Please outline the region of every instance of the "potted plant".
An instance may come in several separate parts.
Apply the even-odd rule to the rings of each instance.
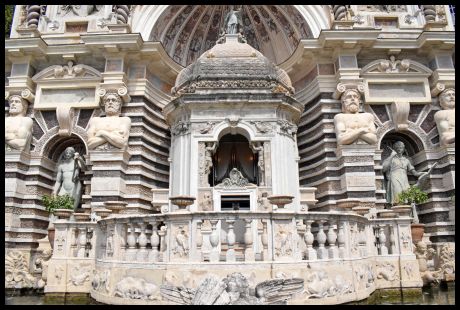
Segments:
[[[410,186],[408,189],[402,192],[398,195],[398,201],[405,203],[410,204],[412,208],[412,214],[413,218],[412,222],[411,227],[412,238],[414,243],[421,241],[424,233],[424,224],[420,224],[419,221],[416,210],[416,205],[424,203],[428,200],[428,195],[424,192],[417,186]]]
[[[50,195],[52,196],[44,195],[42,198],[42,202],[46,209],[50,214],[50,219],[48,229],[48,238],[52,248],[54,248],[54,235],[55,231],[53,223],[57,216],[64,218],[69,218],[73,211],[74,198],[67,194],[62,196],[56,195]]]

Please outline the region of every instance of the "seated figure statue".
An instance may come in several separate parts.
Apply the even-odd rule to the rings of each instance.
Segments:
[[[131,124],[131,119],[128,117],[120,117],[122,102],[121,97],[115,92],[107,92],[103,98],[103,102],[106,114],[106,117],[95,117],[90,120],[88,131],[88,149],[107,149],[113,146],[120,149],[126,148],[127,146]]]
[[[347,145],[352,144],[361,140],[371,145],[376,144],[377,141],[376,130],[374,122],[374,116],[370,113],[359,113],[360,95],[356,89],[347,89],[343,94],[341,98],[342,104],[342,113],[337,114],[334,118],[334,122],[337,140],[337,145]]]
[[[455,89],[450,88],[445,90],[440,94],[439,99],[440,105],[443,109],[443,110],[436,112],[434,116],[440,138],[440,145],[447,145],[455,143]]]
[[[28,104],[26,100],[22,98],[18,95],[13,95],[9,97],[9,105],[10,103],[9,114],[10,116],[5,118],[5,149],[9,151],[13,149],[21,151],[29,151],[30,145],[32,138],[32,130],[33,122],[31,118],[25,116],[27,112]]]

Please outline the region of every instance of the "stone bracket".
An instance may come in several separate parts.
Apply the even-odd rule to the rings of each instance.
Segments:
[[[59,105],[56,109],[57,120],[58,120],[59,125],[59,129],[58,134],[61,136],[70,136],[73,128],[73,121],[75,114],[74,108],[68,105]]]
[[[410,109],[410,105],[409,102],[404,102],[401,101],[397,102],[393,102],[391,105],[391,110],[393,123],[396,131],[400,131],[407,130],[408,128],[408,117]]]

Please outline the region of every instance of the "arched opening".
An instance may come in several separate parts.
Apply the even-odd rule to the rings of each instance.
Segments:
[[[76,153],[78,153],[85,163],[86,159],[87,150],[86,146],[84,142],[78,135],[73,134],[68,137],[63,137],[57,135],[51,139],[47,144],[44,149],[44,155],[55,163],[55,166],[53,180],[53,188],[56,183],[56,179],[58,171],[57,170],[63,158],[65,150],[69,147],[73,147]],[[80,201],[77,208],[81,208],[81,206],[84,202],[82,198],[85,194],[89,194],[86,189],[85,184],[90,182],[91,176],[87,174],[85,174],[83,170],[79,169],[78,179],[81,185]]]
[[[250,147],[249,142],[246,137],[240,134],[225,134],[219,141],[219,145],[213,157],[213,168],[211,172],[209,181],[212,186],[218,185],[226,178],[230,177],[230,171],[234,168],[241,172],[244,178],[248,179],[249,183],[258,184],[257,175],[257,163],[258,159]]]
[[[383,137],[380,144],[380,148],[382,151],[382,165],[391,153],[391,149],[394,149],[394,142],[400,141],[404,143],[405,149],[403,153],[403,157],[406,157],[413,166],[415,166],[413,158],[418,153],[423,150],[423,144],[421,140],[414,134],[409,132],[405,133],[390,131]],[[390,179],[394,178],[392,174],[398,173],[400,176],[400,180],[399,184],[404,184],[402,173],[406,173],[409,185],[414,185],[418,179],[408,171],[402,172],[402,170],[407,170],[403,160],[398,164],[394,164],[392,160],[391,167],[391,171],[384,172],[384,187],[386,191],[386,198],[389,204],[391,199],[389,197],[393,194],[389,194],[389,187]],[[391,172],[393,171],[393,165],[398,170],[394,170],[400,172]],[[399,164],[400,170],[398,167]],[[400,186],[404,187],[403,185]]]

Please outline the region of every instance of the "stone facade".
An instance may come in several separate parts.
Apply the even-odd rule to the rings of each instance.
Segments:
[[[455,235],[455,95],[454,24],[447,5],[245,5],[241,7],[189,5],[17,5],[10,38],[5,41],[5,259],[7,288],[44,288],[46,293],[87,292],[100,302],[118,304],[199,303],[342,303],[367,297],[377,288],[419,287],[437,279],[448,281],[456,278],[452,263]],[[430,255],[416,251],[410,234],[410,217],[387,210],[383,162],[389,154],[388,146],[399,140],[405,144],[408,159],[418,172],[432,168],[423,190],[428,193],[428,201],[417,206],[418,220],[426,226],[423,242],[430,243]],[[80,154],[87,167],[75,179],[82,183],[81,202],[71,219],[56,219],[52,257],[44,243],[50,218],[40,199],[53,192],[59,160],[68,146]],[[283,300],[277,294],[263,295],[262,290],[277,291],[303,280],[302,292],[294,290]],[[232,10],[238,14],[238,26],[229,33],[222,32],[224,16]],[[437,272],[426,270],[426,260],[433,258]],[[206,291],[206,287],[218,284],[221,290]],[[169,299],[180,290],[184,299]],[[248,294],[249,287],[261,290],[255,295]],[[409,176],[410,185],[418,180]]]

